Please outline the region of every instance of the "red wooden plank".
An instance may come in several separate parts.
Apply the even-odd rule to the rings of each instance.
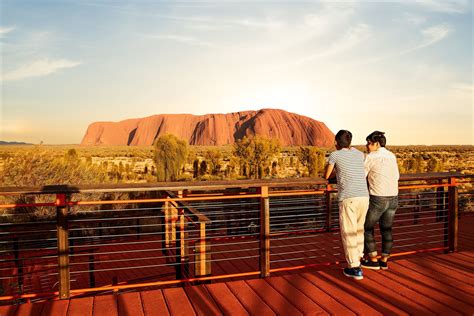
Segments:
[[[186,294],[182,288],[171,288],[163,290],[163,294],[167,303],[171,316],[177,316],[196,315],[192,306],[188,299]]]
[[[118,315],[118,312],[116,298],[114,295],[106,295],[102,296],[95,296],[94,298],[93,311],[93,315],[96,316],[109,315],[111,316]]]
[[[226,285],[225,283],[216,283],[210,284],[205,285],[205,286],[220,308],[224,314],[230,314],[238,316],[242,316],[249,315],[245,308],[242,305],[238,299],[237,299]]]
[[[366,315],[383,315],[372,307],[356,298],[352,294],[348,293],[343,289],[317,274],[317,272],[312,273],[304,273],[300,275],[328,294],[354,312],[359,314]],[[347,280],[347,282],[355,282],[357,281]]]
[[[258,315],[276,315],[274,311],[243,281],[233,281],[226,284],[232,292],[238,299],[241,303],[251,314]]]
[[[442,291],[435,290],[427,286],[420,284],[416,277],[416,273],[398,274],[393,271],[389,270],[385,274],[391,279],[400,283],[420,293],[422,293],[427,297],[438,303],[437,312],[447,315],[455,315],[456,311],[461,313],[470,314],[470,315],[474,314],[474,307],[459,300],[451,296],[449,296],[441,292]]]
[[[92,316],[94,298],[92,297],[84,297],[86,298],[81,298],[71,299],[70,302],[67,316]]]
[[[434,279],[435,275],[427,276],[423,274],[404,265],[404,262],[401,260],[391,264],[390,270],[394,272],[399,275],[410,275],[414,276],[414,279],[424,284],[453,297],[461,300],[467,302],[474,301],[474,292],[469,292],[461,291],[452,285],[451,282],[447,281],[444,279]]]
[[[29,303],[27,304],[23,304],[19,305],[16,311],[16,315],[21,316],[26,316],[41,315],[41,313],[45,305],[44,303],[37,303],[33,304]]]
[[[426,257],[420,258],[416,258],[410,259],[412,262],[424,267],[433,272],[438,274],[439,278],[446,276],[453,278],[470,285],[474,285],[474,280],[470,280],[465,274],[461,273],[455,269],[455,267],[443,265],[438,262],[429,260],[427,255]]]
[[[472,262],[470,263],[463,259],[457,257],[455,253],[450,254],[442,256],[438,256],[429,258],[429,259],[441,264],[449,266],[454,268],[460,272],[461,273],[465,274],[471,279],[473,279],[474,275],[472,271],[473,271],[473,267]]]
[[[269,278],[266,281],[281,294],[305,314],[312,315],[328,315],[328,312],[322,308],[316,303],[292,285],[282,277],[275,277]]]
[[[169,314],[167,306],[161,290],[155,290],[151,291],[146,291],[140,293],[144,311],[146,316],[159,315],[167,316]]]
[[[198,285],[200,286],[188,286],[184,288],[185,291],[195,310],[198,315],[221,315],[222,313],[214,300],[207,290],[204,286]]]
[[[370,285],[363,287],[362,282],[357,282],[348,278],[342,274],[341,269],[327,269],[318,272],[318,275],[325,278],[340,288],[344,289],[344,291],[352,295],[385,315],[407,315],[407,313],[389,301],[382,295],[380,295],[383,290],[371,292],[368,289]],[[365,280],[365,283],[370,283],[370,281]],[[365,273],[366,275],[369,271]]]
[[[302,315],[301,311],[294,306],[302,307],[302,306],[293,301],[291,303],[281,294],[263,279],[257,279],[255,280],[251,280],[245,281],[271,308],[279,314],[284,315]],[[294,303],[295,305],[291,304]]]
[[[443,274],[441,278],[440,278],[440,274],[432,270],[425,267],[412,262],[412,260],[398,260],[397,263],[413,270],[430,278],[434,278],[443,280],[443,282],[447,283],[459,290],[467,294],[472,295],[471,293],[474,293],[474,286],[472,286],[456,279]]]
[[[3,316],[11,316],[15,315],[15,311],[16,311],[18,306],[16,305],[8,305],[4,306],[0,306],[0,315]]]
[[[465,260],[470,260],[471,262],[474,261],[474,252],[468,251],[463,251],[458,253],[459,255],[464,257],[467,259]]]
[[[420,309],[421,307],[426,311],[420,314],[426,314],[439,313],[440,310],[446,310],[446,306],[445,306],[421,293],[410,288],[402,284],[391,279],[386,276],[387,273],[379,273],[375,272],[373,273],[367,273],[366,277],[377,282],[380,286],[384,286],[391,289],[414,303],[418,304]]]
[[[67,314],[69,304],[69,300],[59,300],[55,301],[50,301],[46,302],[41,314],[43,316],[52,316],[50,315],[59,316],[66,316]]]
[[[144,316],[140,294],[137,292],[131,292],[133,293],[128,293],[117,296],[118,308],[118,314],[121,316]]]
[[[334,299],[326,293],[304,278],[296,274],[283,276],[286,280],[320,306],[332,314],[339,315],[355,315],[352,311]]]

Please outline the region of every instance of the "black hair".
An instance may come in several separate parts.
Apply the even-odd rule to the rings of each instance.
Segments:
[[[386,133],[379,131],[374,131],[366,137],[366,141],[368,141],[372,143],[375,143],[378,142],[382,148],[386,146],[386,137],[383,135]]]
[[[342,148],[349,148],[351,144],[352,138],[352,134],[350,131],[346,130],[341,130],[336,134],[335,138],[337,145]]]

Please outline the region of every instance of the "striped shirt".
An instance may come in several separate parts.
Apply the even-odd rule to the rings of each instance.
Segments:
[[[338,200],[341,201],[345,199],[357,197],[369,197],[364,167],[364,154],[355,148],[351,147],[350,149],[345,148],[332,152],[329,157],[328,163],[335,166],[336,172],[338,192]]]
[[[383,147],[382,147],[377,150],[370,153],[366,156],[365,163],[365,171],[367,175],[369,186],[370,195],[379,196],[398,196],[398,188],[399,172],[396,157],[392,152]]]

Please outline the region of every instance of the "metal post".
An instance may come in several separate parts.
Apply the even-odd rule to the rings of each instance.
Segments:
[[[442,187],[438,187],[436,190],[436,222],[442,222],[443,220],[443,216],[445,213],[445,188],[443,185]],[[443,180],[441,178],[438,182],[439,184],[443,184]]]
[[[326,190],[325,195],[326,193],[326,229],[327,231],[331,231],[332,227],[332,213],[333,197],[331,193],[332,188],[330,184],[327,184]]]
[[[448,228],[448,243],[449,251],[453,252],[457,251],[458,245],[458,189],[456,185],[456,178],[452,176],[449,180],[449,187],[448,191],[449,197]]]
[[[20,257],[19,252],[19,245],[18,236],[14,238],[13,246],[14,252],[15,264],[17,265],[18,277],[18,290],[20,294],[23,294],[24,285],[23,278],[23,261]]]
[[[420,194],[417,194],[416,197],[416,205],[414,211],[413,224],[418,224],[419,216],[419,212],[420,214],[422,206],[421,203],[421,199]]]
[[[68,233],[68,224],[67,220],[68,212],[66,202],[66,194],[57,194],[55,203],[57,211],[57,218],[58,260],[58,272],[59,291],[60,299],[68,299],[70,296],[70,277],[69,256]]]
[[[261,277],[266,277],[270,276],[270,212],[269,195],[269,191],[268,186],[262,186],[260,189],[261,198],[260,199],[260,257],[260,265]]]
[[[90,287],[93,288],[95,287],[95,276],[94,271],[95,267],[94,262],[94,256],[95,255],[91,254],[89,256],[89,279]]]

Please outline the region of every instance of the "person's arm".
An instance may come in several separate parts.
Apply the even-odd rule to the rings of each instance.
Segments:
[[[330,154],[328,160],[325,173],[325,179],[329,179],[335,176],[333,170],[334,172],[334,167],[336,163],[336,153],[334,152]]]
[[[334,169],[334,165],[330,164],[329,163],[326,167],[325,175],[325,179],[329,179],[333,177],[334,177],[334,172],[333,174]]]
[[[366,178],[368,174],[372,167],[372,160],[370,155],[369,154],[365,156],[364,165],[365,173]]]

